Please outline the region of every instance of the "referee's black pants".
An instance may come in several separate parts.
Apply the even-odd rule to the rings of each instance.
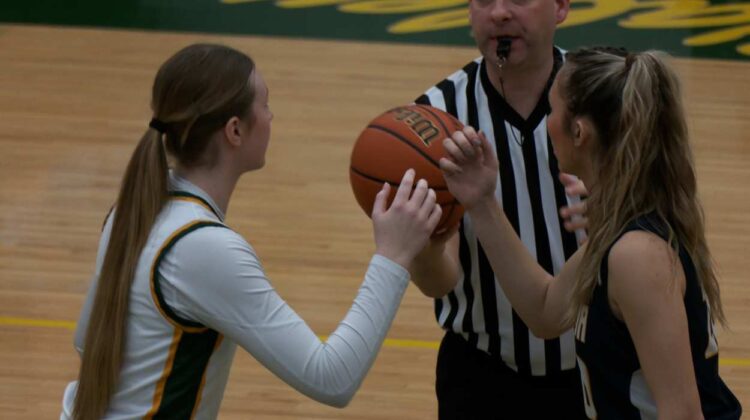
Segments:
[[[569,420],[586,419],[578,368],[552,376],[537,377],[518,374],[499,360],[472,346],[461,336],[452,332],[447,332],[441,343],[438,356],[436,376],[436,389],[440,420],[553,419]]]

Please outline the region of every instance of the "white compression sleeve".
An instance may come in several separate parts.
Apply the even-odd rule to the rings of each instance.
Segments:
[[[253,249],[242,237],[228,229],[211,227],[199,229],[179,240],[160,265],[161,285],[167,304],[181,316],[215,329],[243,347],[265,366],[294,388],[316,400],[340,408],[350,401],[373,362],[391,324],[409,281],[408,273],[404,268],[381,256],[373,257],[354,303],[344,319],[326,342],[322,342],[309,327],[278,294],[269,282]]]

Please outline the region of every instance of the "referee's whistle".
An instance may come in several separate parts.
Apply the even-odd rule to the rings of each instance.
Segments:
[[[511,50],[512,41],[512,37],[502,37],[498,39],[498,43],[496,53],[499,61],[498,65],[501,69],[507,60]]]

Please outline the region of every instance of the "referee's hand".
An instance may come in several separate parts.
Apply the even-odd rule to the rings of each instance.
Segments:
[[[560,208],[560,215],[564,221],[564,226],[567,231],[577,233],[578,237],[583,236],[583,240],[578,242],[584,242],[586,238],[586,230],[588,227],[588,218],[585,216],[587,211],[586,202],[586,198],[588,195],[588,191],[583,182],[578,178],[572,175],[560,172],[559,178],[565,190],[567,196],[573,198],[581,198],[575,200],[569,205]]]

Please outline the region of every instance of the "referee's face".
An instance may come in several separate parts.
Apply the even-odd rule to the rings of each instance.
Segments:
[[[569,10],[570,0],[469,0],[469,14],[473,36],[482,54],[490,64],[497,64],[497,49],[499,37],[508,37],[512,39],[510,54],[506,63],[512,65],[537,65],[540,61],[549,59],[553,44],[554,33],[557,25],[565,19]]]

